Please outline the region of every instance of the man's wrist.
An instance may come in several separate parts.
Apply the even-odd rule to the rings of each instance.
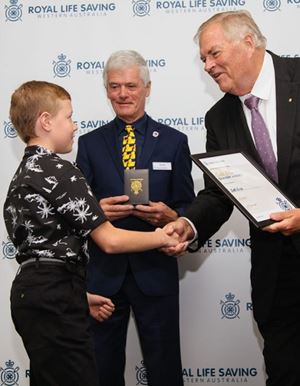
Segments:
[[[192,221],[187,218],[183,216],[178,218],[179,220],[182,219],[188,223],[193,233],[193,234],[189,235],[192,236],[187,240],[189,243],[190,244],[194,242],[198,238],[198,234],[196,228],[193,223]]]

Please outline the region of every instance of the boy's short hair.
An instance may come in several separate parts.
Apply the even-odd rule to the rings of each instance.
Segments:
[[[12,95],[10,109],[10,118],[13,125],[21,139],[26,143],[30,140],[28,139],[35,137],[35,127],[37,119],[44,111],[54,115],[58,112],[59,106],[59,100],[72,100],[70,95],[62,86],[44,81],[30,81],[21,85]]]

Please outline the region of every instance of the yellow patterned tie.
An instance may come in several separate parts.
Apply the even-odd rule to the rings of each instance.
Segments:
[[[135,168],[136,154],[136,140],[134,132],[134,128],[130,125],[126,125],[125,129],[127,133],[123,138],[122,157],[124,169],[133,169]]]

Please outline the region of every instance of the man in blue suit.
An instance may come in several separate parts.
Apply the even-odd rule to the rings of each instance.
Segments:
[[[117,51],[108,59],[103,74],[104,83],[108,97],[116,114],[116,118],[106,125],[80,137],[78,149],[77,162],[88,181],[106,216],[119,228],[144,231],[150,231],[178,218],[193,199],[194,194],[187,136],[174,129],[153,120],[145,112],[145,102],[150,93],[150,75],[145,61],[136,51]],[[111,297],[116,309],[112,317],[103,323],[92,323],[92,331],[94,335],[99,376],[99,386],[124,386],[125,351],[127,331],[130,311],[133,312],[139,336],[149,386],[183,386],[180,350],[179,323],[179,288],[177,260],[157,250],[131,254],[108,255],[90,242],[90,261],[88,271],[88,287],[90,291]],[[128,196],[124,195],[124,169],[122,161],[122,140],[126,136],[125,127],[128,123],[133,126],[136,140],[136,169],[149,169],[149,205],[128,205]]]

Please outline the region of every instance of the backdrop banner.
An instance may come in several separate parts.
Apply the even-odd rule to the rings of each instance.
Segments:
[[[268,41],[267,48],[282,56],[300,56],[297,29],[299,33],[300,0],[294,0],[99,0],[2,0],[0,6],[0,48],[1,56],[0,79],[0,123],[2,130],[0,141],[1,184],[0,188],[1,208],[4,202],[9,183],[23,154],[24,145],[17,136],[9,118],[10,95],[22,83],[29,80],[45,80],[60,84],[71,93],[75,119],[78,125],[77,137],[110,121],[115,116],[106,97],[102,81],[102,73],[105,62],[111,53],[120,49],[135,49],[145,57],[151,72],[152,90],[145,109],[151,117],[188,135],[191,153],[205,152],[205,136],[204,117],[206,112],[222,95],[214,81],[204,72],[197,46],[193,39],[199,25],[216,12],[245,9],[250,11]],[[250,244],[247,221],[236,209],[230,219],[196,254],[186,254],[179,258],[180,280],[180,310],[182,357],[185,384],[205,384],[262,386],[265,379],[262,351],[262,341],[252,315],[250,279]],[[0,355],[0,385],[29,386],[29,365],[27,355],[11,321],[9,300],[11,284],[18,268],[15,258],[16,251],[8,236],[2,220],[0,231],[2,249],[0,263],[1,302]],[[131,318],[127,345],[126,386],[147,385],[147,377],[133,319]],[[193,165],[193,174],[196,192],[203,186],[202,172]],[[75,160],[77,148],[76,141],[73,152],[65,157],[70,160]]]

